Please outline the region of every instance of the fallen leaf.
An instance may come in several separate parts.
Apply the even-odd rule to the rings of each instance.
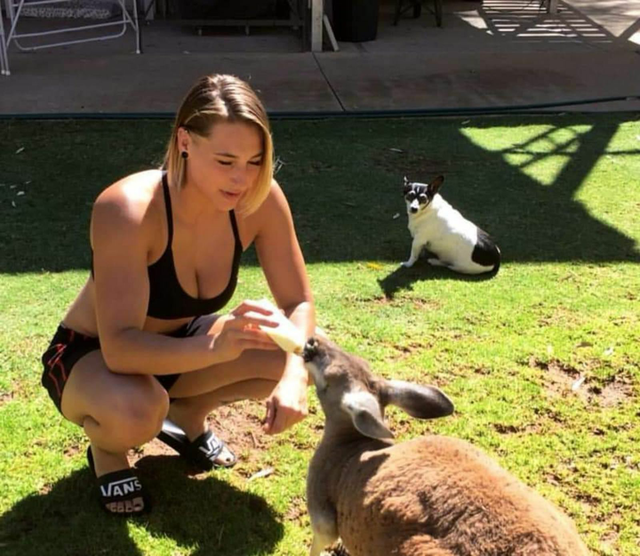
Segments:
[[[396,219],[400,217],[400,213],[395,213],[392,218],[395,220]]]
[[[25,150],[25,147],[20,147],[15,153],[15,154],[19,154]]]
[[[463,120],[462,125],[464,125],[470,123],[471,120],[468,119],[464,121]]]
[[[369,262],[370,263],[366,263],[366,266],[371,269],[376,270],[380,270],[383,268],[380,264]]]
[[[404,151],[402,149],[394,148],[389,148],[390,151],[398,153],[403,153]]]
[[[575,393],[585,381],[586,378],[583,376],[581,376],[572,384],[571,389]]]
[[[274,469],[272,467],[268,467],[254,474],[250,477],[249,476],[248,481],[251,481],[255,479],[267,477],[274,473]]]
[[[16,208],[17,205],[16,205],[15,201],[11,201],[11,204],[13,208]]]
[[[612,347],[608,347],[610,348],[605,349],[603,353],[603,355],[607,356],[611,356],[614,352],[614,348]]]
[[[16,196],[21,196],[25,195],[25,192],[23,191],[18,191],[16,194]]]

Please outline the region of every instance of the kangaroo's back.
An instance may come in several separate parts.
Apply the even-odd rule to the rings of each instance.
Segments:
[[[445,437],[429,436],[373,451],[364,452],[359,459],[343,469],[337,492],[336,508],[341,538],[356,555],[380,556],[392,554],[423,556],[449,555],[456,556],[502,556],[506,554],[517,556],[587,556],[588,552],[580,540],[571,522],[551,504],[499,466],[483,452],[463,441]]]

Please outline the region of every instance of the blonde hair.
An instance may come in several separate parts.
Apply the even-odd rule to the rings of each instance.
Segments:
[[[181,127],[201,137],[207,137],[215,124],[219,122],[240,122],[254,124],[262,133],[262,161],[256,184],[244,195],[238,208],[239,212],[246,214],[254,213],[266,198],[269,192],[273,177],[273,146],[267,113],[253,89],[244,81],[233,75],[216,74],[202,77],[195,83],[182,102],[175,119],[163,165],[170,183],[179,189],[183,186],[187,161],[181,157],[177,142],[178,131]]]

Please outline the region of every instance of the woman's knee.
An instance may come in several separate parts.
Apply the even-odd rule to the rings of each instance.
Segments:
[[[163,420],[166,416],[169,408],[169,398],[167,393],[153,376],[136,375],[129,378],[111,402],[109,414],[103,421],[105,425],[130,439],[129,444],[134,445],[146,442],[156,436],[161,429]]]

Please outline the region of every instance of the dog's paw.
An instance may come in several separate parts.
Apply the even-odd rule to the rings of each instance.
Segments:
[[[444,263],[439,259],[437,258],[428,258],[427,261],[430,265],[440,267],[445,267],[448,265]]]
[[[416,261],[407,260],[409,261],[406,261],[402,262],[400,266],[405,268],[409,268],[412,267],[415,262]]]

